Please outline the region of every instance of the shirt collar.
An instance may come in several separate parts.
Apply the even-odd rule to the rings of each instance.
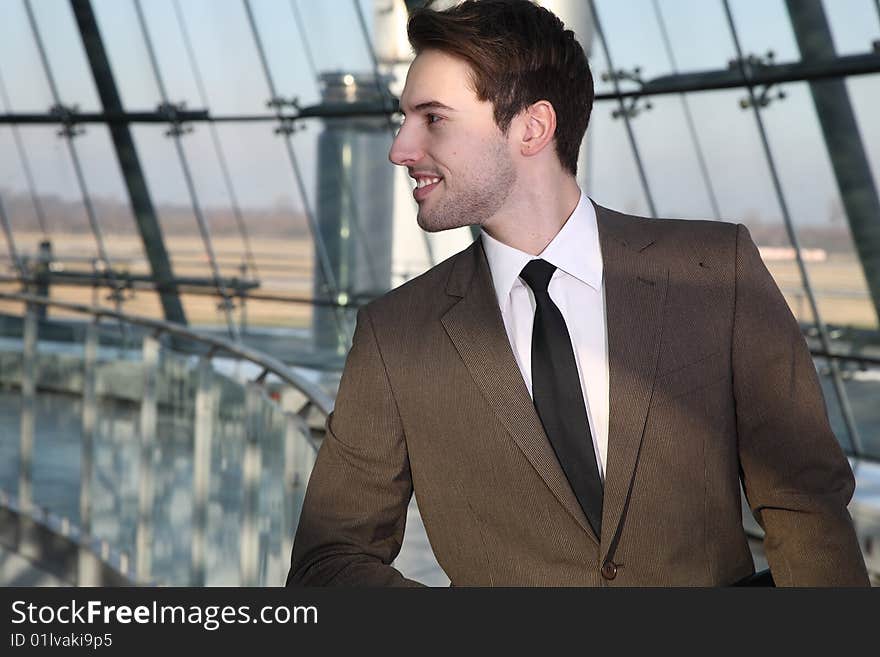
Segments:
[[[532,259],[541,258],[568,274],[597,290],[601,290],[602,276],[602,262],[595,209],[589,197],[582,193],[577,206],[558,233],[537,257],[498,241],[485,232],[481,231],[484,248],[492,276],[499,307],[504,308],[510,293],[517,281],[522,268]]]

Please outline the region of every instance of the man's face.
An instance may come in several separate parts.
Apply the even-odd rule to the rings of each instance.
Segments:
[[[388,158],[395,164],[405,166],[417,185],[413,195],[418,204],[418,223],[426,231],[433,232],[474,224],[482,224],[492,217],[505,202],[516,180],[516,172],[507,138],[494,123],[492,103],[478,100],[470,85],[470,67],[464,61],[434,50],[426,50],[417,56],[410,68],[400,101],[405,120],[392,145]]]

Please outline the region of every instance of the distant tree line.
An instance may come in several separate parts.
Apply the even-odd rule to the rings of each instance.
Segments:
[[[248,232],[255,237],[277,237],[289,239],[306,238],[309,234],[306,216],[287,199],[277,199],[273,205],[259,208],[243,208],[242,213]],[[51,233],[74,234],[91,231],[83,202],[67,200],[55,195],[42,195],[38,198],[46,218],[47,230]],[[98,197],[91,200],[101,229],[108,234],[136,234],[137,230],[133,213],[129,204],[118,200]],[[0,189],[0,199],[9,216],[14,231],[38,232],[40,228],[31,195]],[[198,226],[191,206],[176,204],[154,204],[163,232],[168,235],[198,235]],[[203,210],[212,234],[219,236],[239,234],[235,215],[230,207],[207,206]]]

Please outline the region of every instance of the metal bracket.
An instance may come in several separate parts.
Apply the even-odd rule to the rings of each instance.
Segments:
[[[267,108],[274,109],[279,112],[288,107],[293,109],[298,112],[301,108],[298,97],[292,97],[289,99],[279,96],[269,99],[266,103]]]
[[[304,130],[306,127],[297,125],[294,118],[290,117],[281,117],[279,126],[276,127],[273,132],[276,134],[281,134],[287,136],[291,135],[298,131]]]
[[[771,49],[763,56],[751,54],[741,59],[737,57],[729,61],[729,68],[734,69],[740,68],[747,77],[757,70],[775,65],[775,54]],[[775,100],[784,100],[787,96],[786,92],[780,88],[774,91],[775,83],[755,86],[755,104],[759,107],[765,107]],[[739,104],[741,108],[745,110],[752,106],[751,95],[740,99]]]
[[[295,122],[301,109],[298,97],[292,97],[289,99],[280,96],[269,99],[266,103],[267,108],[273,109],[277,112],[280,123],[274,130],[273,133],[289,136],[300,130],[305,129],[305,126],[298,126]],[[282,114],[285,108],[293,109],[296,115]]]
[[[106,297],[106,300],[114,302],[124,303],[135,298],[136,292],[133,287],[132,283],[129,279],[125,279],[125,281],[121,284],[114,286]]]
[[[612,118],[616,119],[624,117],[632,119],[642,112],[651,110],[654,107],[650,100],[644,100],[638,95],[633,96],[622,100],[622,106],[611,111]],[[603,72],[601,76],[602,81],[607,82],[611,80],[624,81],[628,81],[636,84],[640,89],[644,87],[644,82],[641,76],[641,67],[636,67],[630,71],[623,69],[616,71]]]
[[[218,302],[216,307],[218,311],[232,310],[236,308],[235,304],[230,297],[226,296],[222,296]],[[228,290],[224,289],[224,293],[228,294]]]
[[[49,111],[50,115],[57,117],[62,126],[56,134],[60,137],[65,137],[71,139],[85,133],[85,128],[78,125],[77,116],[79,112],[79,105],[66,106],[59,103],[51,107]]]
[[[157,106],[157,112],[165,117],[170,125],[169,129],[165,132],[165,136],[172,137],[178,137],[193,132],[193,127],[190,125],[185,125],[179,114],[187,109],[184,101],[178,104],[167,102],[162,103]]]
[[[264,385],[267,376],[271,371],[265,367],[261,372],[259,376],[252,382],[259,385]]]

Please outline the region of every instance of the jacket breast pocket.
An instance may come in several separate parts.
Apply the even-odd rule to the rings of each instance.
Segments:
[[[725,360],[723,351],[718,351],[709,355],[701,357],[684,365],[676,367],[659,374],[655,379],[653,396],[656,403],[677,398],[696,391],[724,379],[727,375],[724,366]]]

